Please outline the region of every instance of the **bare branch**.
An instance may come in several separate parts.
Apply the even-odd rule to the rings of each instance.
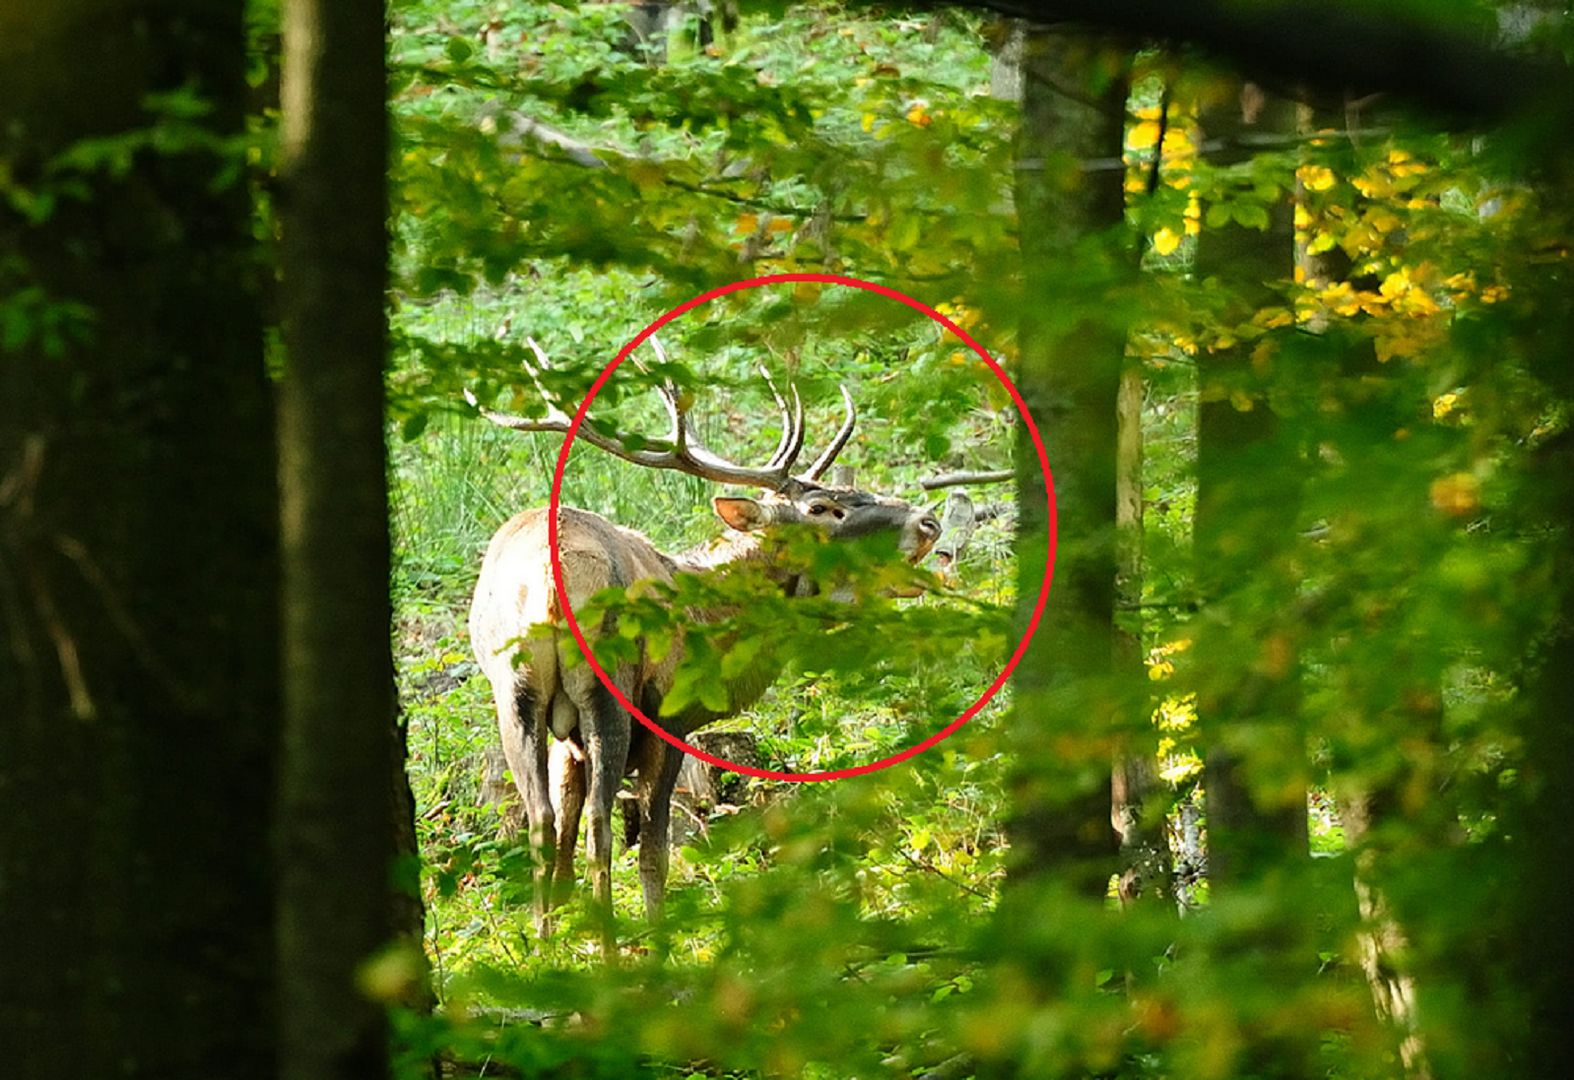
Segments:
[[[978,484],[986,484],[1006,482],[1012,480],[1015,474],[1012,469],[974,472],[963,471],[943,474],[923,479],[919,482],[924,490],[935,490],[947,487]]]

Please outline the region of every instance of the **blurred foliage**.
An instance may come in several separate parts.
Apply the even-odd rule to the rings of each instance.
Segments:
[[[1456,134],[1395,110],[1305,120],[1219,165],[1199,121],[1234,81],[1181,54],[1142,52],[1126,125],[1127,228],[1147,240],[1141,286],[1106,303],[1133,311],[1128,351],[1145,377],[1141,602],[1118,614],[1148,658],[1142,684],[1120,692],[1153,703],[1146,743],[1164,780],[1145,812],[1167,823],[1178,862],[1206,865],[1199,773],[1208,728],[1195,703],[1262,673],[1299,665],[1308,758],[1248,727],[1226,735],[1257,785],[1311,780],[1311,858],[1223,896],[1195,875],[1158,903],[1091,904],[1049,879],[1002,890],[1010,723],[1080,726],[1088,717],[1011,715],[1004,696],[941,746],[895,769],[826,786],[747,782],[736,813],[713,819],[674,851],[671,908],[660,927],[644,924],[631,851],[617,856],[614,892],[625,966],[601,968],[577,899],[545,942],[528,925],[529,854],[502,837],[476,786],[494,720],[461,626],[484,542],[510,513],[546,502],[560,439],[493,430],[461,404],[464,387],[498,408],[541,413],[527,337],[553,360],[542,385],[569,413],[621,345],[672,306],[743,276],[798,270],[855,273],[942,308],[1012,369],[1021,293],[1010,191],[1017,106],[989,96],[988,22],[967,14],[751,4],[726,40],[659,61],[631,45],[617,5],[404,0],[394,5],[394,481],[402,684],[418,798],[439,1012],[400,1021],[411,1068],[441,1050],[459,1071],[586,1076],[1403,1076],[1397,1027],[1377,1014],[1362,964],[1374,932],[1402,930],[1388,964],[1415,982],[1418,1024],[1432,1076],[1504,1075],[1526,1001],[1499,951],[1510,928],[1501,899],[1524,843],[1505,828],[1533,794],[1523,732],[1539,645],[1556,621],[1560,529],[1535,483],[1566,428],[1567,201],[1524,166],[1515,132]],[[1013,603],[1009,513],[983,523],[955,590],[903,605],[786,604],[741,581],[678,581],[658,595],[600,598],[631,636],[683,638],[693,668],[680,689],[702,703],[741,649],[768,652],[789,670],[738,728],[757,732],[766,767],[815,771],[865,762],[913,744],[952,720],[994,676],[1011,644],[1001,613]],[[834,424],[838,382],[854,392],[863,418],[845,457],[863,487],[921,501],[917,479],[950,468],[1003,468],[1014,416],[998,385],[959,343],[901,306],[846,289],[784,285],[723,296],[663,329],[662,340],[708,444],[739,460],[767,455],[780,429],[756,362],[803,388],[813,442]],[[1299,456],[1301,493],[1276,520],[1278,562],[1199,597],[1191,553],[1200,401],[1271,412]],[[562,498],[681,549],[715,534],[708,484],[636,469],[580,446],[572,454]],[[1271,283],[1195,273],[1197,237],[1232,225],[1259,230],[1291,199],[1301,256]],[[596,424],[659,439],[666,427],[645,375],[624,366],[595,400]],[[1198,357],[1245,345],[1251,364],[1202,386]],[[671,616],[690,603],[737,611],[704,635]],[[1085,318],[1089,287],[1068,279],[1057,317]],[[1349,815],[1374,797],[1379,806],[1358,836]],[[520,134],[522,120],[551,127],[553,141]],[[611,660],[633,640],[615,633],[602,648]],[[1385,907],[1358,903],[1357,876]]]

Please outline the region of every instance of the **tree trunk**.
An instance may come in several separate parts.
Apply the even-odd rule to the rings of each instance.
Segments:
[[[1410,942],[1394,906],[1380,882],[1384,852],[1377,834],[1384,823],[1401,819],[1402,791],[1418,779],[1411,769],[1376,785],[1367,780],[1353,782],[1347,777],[1363,772],[1358,768],[1336,769],[1333,784],[1347,845],[1355,854],[1354,891],[1362,924],[1357,940],[1360,960],[1378,1018],[1393,1030],[1405,1076],[1426,1080],[1432,1075],[1420,1022],[1417,986],[1408,961]],[[1418,642],[1399,640],[1385,649],[1392,670],[1412,673],[1405,696],[1406,737],[1434,747],[1441,740],[1443,695],[1438,673],[1447,662],[1441,657],[1416,657]],[[1297,233],[1295,255],[1299,279],[1318,291],[1351,278],[1352,258],[1339,246],[1313,253],[1308,230]],[[1396,406],[1392,395],[1367,392],[1344,405],[1344,426],[1353,431],[1397,431],[1410,422],[1410,415]],[[1349,342],[1341,351],[1341,373],[1347,385],[1368,387],[1390,379],[1369,341]],[[1360,133],[1348,129],[1348,110],[1335,115],[1300,105],[1297,126],[1302,135],[1343,128],[1352,140]],[[1321,218],[1316,195],[1297,181],[1296,200],[1311,221]],[[1434,831],[1431,841],[1441,847],[1447,842]],[[1307,329],[1320,333],[1326,328],[1312,323]]]
[[[1164,814],[1153,812],[1154,795],[1162,789],[1155,763],[1157,748],[1150,716],[1151,700],[1142,694],[1143,705],[1135,716],[1131,744],[1114,765],[1112,795],[1112,816],[1123,856],[1117,892],[1122,904],[1130,904],[1145,896],[1156,899],[1172,896],[1172,863],[1165,832]],[[1136,362],[1126,362],[1122,369],[1117,406],[1116,518],[1117,534],[1117,601],[1120,608],[1129,612],[1126,625],[1115,628],[1116,664],[1121,673],[1139,686],[1143,675],[1143,642],[1139,616],[1142,593],[1143,519],[1142,474],[1143,468],[1142,409],[1145,389],[1141,368]]]
[[[1019,144],[1017,200],[1027,296],[1020,334],[1019,388],[1046,445],[1055,477],[1059,530],[1054,583],[1039,630],[1016,675],[1019,770],[1012,783],[1013,815],[1008,825],[1017,881],[1047,874],[1090,897],[1102,897],[1116,865],[1117,840],[1111,822],[1110,769],[1122,705],[1114,674],[1117,401],[1125,336],[1111,293],[1134,272],[1124,221],[1121,170],[1085,170],[1083,160],[1119,158],[1122,149],[1129,55],[1096,39],[1033,30],[1023,40],[1023,118]],[[1043,477],[1024,429],[1018,453],[1018,583],[1023,625],[1042,584],[1048,538]],[[1085,313],[1073,323],[1059,317],[1067,311]]]
[[[372,987],[365,967],[411,920],[410,900],[389,902],[398,835],[412,842],[390,647],[389,555],[382,377],[385,347],[387,125],[386,121],[383,5],[326,0],[287,0],[283,7],[282,136],[280,211],[285,374],[281,390],[280,466],[283,498],[285,721],[280,847],[281,1074],[293,1078],[364,1077],[387,1073],[388,1045],[383,999],[418,993],[418,957],[406,952],[404,967],[380,964]]]
[[[0,356],[0,936],[7,948],[0,998],[2,1069],[10,1077],[273,1077],[273,910],[269,845],[279,700],[276,601],[278,524],[270,391],[266,377],[245,186],[216,179],[234,163],[205,151],[136,151],[126,172],[46,173],[45,163],[86,137],[133,139],[159,121],[142,106],[151,94],[196,93],[209,108],[195,123],[220,140],[240,134],[246,89],[241,2],[58,0],[0,9],[0,171],[10,190],[0,206],[0,305],[11,328]],[[47,202],[62,175],[83,185],[83,195]]]
[[[1271,408],[1264,365],[1253,366],[1250,346],[1237,345],[1199,354],[1198,492],[1194,528],[1199,593],[1216,614],[1207,618],[1196,661],[1203,674],[1197,707],[1204,737],[1209,879],[1214,891],[1226,890],[1307,855],[1307,817],[1304,736],[1298,719],[1300,694],[1295,626],[1287,619],[1261,636],[1232,634],[1232,609],[1264,611],[1270,601],[1245,595],[1243,585],[1275,590],[1281,611],[1289,611],[1297,583],[1287,563],[1300,487],[1298,454]],[[1269,209],[1269,227],[1261,230],[1234,223],[1203,230],[1195,269],[1199,279],[1217,278],[1237,300],[1236,314],[1243,318],[1272,300],[1274,284],[1292,277],[1294,248],[1291,200],[1286,196]],[[1244,132],[1293,132],[1293,107],[1247,83],[1233,99],[1203,118],[1208,136],[1227,145],[1214,162],[1229,165],[1247,156],[1237,140]]]
[[[1567,1070],[1567,1019],[1570,1000],[1574,1000],[1574,928],[1565,914],[1554,910],[1574,885],[1574,831],[1568,827],[1569,806],[1574,805],[1574,727],[1569,723],[1568,676],[1574,669],[1574,589],[1568,585],[1574,559],[1574,440],[1566,433],[1540,457],[1541,492],[1551,521],[1559,527],[1556,580],[1564,583],[1557,627],[1544,647],[1524,727],[1525,797],[1509,812],[1507,824],[1512,876],[1505,884],[1504,943],[1512,985],[1524,1001],[1522,1037],[1510,1046],[1514,1064],[1503,1069],[1504,1076],[1532,1078],[1561,1075]],[[1574,380],[1567,375],[1566,357],[1574,331],[1574,320],[1565,306],[1553,337],[1545,345],[1549,362],[1562,368],[1558,389],[1565,401],[1574,400]]]

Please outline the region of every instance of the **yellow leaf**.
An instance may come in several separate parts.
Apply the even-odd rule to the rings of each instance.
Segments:
[[[1202,764],[1199,758],[1192,754],[1176,755],[1164,764],[1159,773],[1160,778],[1169,783],[1177,784],[1201,772]]]
[[[1380,292],[1383,296],[1391,301],[1400,296],[1410,289],[1409,277],[1403,268],[1388,275],[1380,285]]]
[[[871,131],[874,125],[876,118],[876,114],[872,112],[867,112],[862,115],[861,122],[862,130],[867,133]]]
[[[1189,130],[1172,126],[1166,130],[1163,142],[1163,153],[1168,158],[1172,158],[1193,152],[1195,148]]]
[[[751,234],[755,232],[758,226],[758,215],[750,213],[739,215],[734,226],[734,232],[741,234]]]
[[[1372,210],[1366,215],[1367,221],[1375,231],[1381,234],[1386,234],[1400,227],[1402,223],[1398,216],[1386,209],[1380,207]]]
[[[1442,418],[1450,414],[1455,408],[1458,402],[1458,394],[1450,392],[1441,395],[1433,401],[1433,412],[1434,418]]]
[[[1302,165],[1297,170],[1296,176],[1309,191],[1326,191],[1331,189],[1337,184],[1337,179],[1332,170],[1324,166],[1316,165]]]
[[[1152,246],[1154,251],[1161,256],[1166,256],[1172,254],[1179,248],[1182,236],[1169,228],[1164,226],[1153,235]]]
[[[1392,178],[1375,171],[1360,177],[1353,178],[1351,182],[1361,194],[1369,198],[1384,198],[1394,193]]]
[[[1307,249],[1310,254],[1320,254],[1331,250],[1337,244],[1337,237],[1332,233],[1323,231],[1315,234]]]
[[[905,115],[908,122],[921,127],[927,127],[931,125],[932,117],[928,114],[925,103],[920,102],[914,104]]]
[[[1157,144],[1160,136],[1160,126],[1157,120],[1145,120],[1131,127],[1127,136],[1127,144],[1130,148],[1138,150],[1151,148]]]

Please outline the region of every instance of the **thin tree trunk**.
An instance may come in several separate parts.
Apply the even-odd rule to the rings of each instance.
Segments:
[[[1164,815],[1154,815],[1150,802],[1160,789],[1147,697],[1142,695],[1144,704],[1132,718],[1134,730],[1129,737],[1134,746],[1117,758],[1113,771],[1112,819],[1121,843],[1122,865],[1116,892],[1124,905],[1143,897],[1158,898],[1171,896],[1171,859],[1166,838]],[[1143,525],[1142,469],[1143,465],[1142,412],[1145,385],[1139,363],[1129,360],[1123,365],[1117,402],[1116,519],[1117,533],[1117,607],[1132,613],[1139,611],[1142,591]],[[1141,686],[1143,667],[1143,642],[1140,627],[1115,627],[1116,665],[1121,674]],[[1137,615],[1128,616],[1136,624]]]
[[[1353,784],[1336,776],[1335,787],[1346,843],[1355,853],[1354,891],[1363,925],[1358,937],[1360,960],[1378,1018],[1393,1029],[1406,1076],[1427,1080],[1432,1074],[1421,1029],[1416,982],[1406,960],[1410,942],[1391,901],[1380,884],[1380,854],[1373,830],[1395,816],[1401,790],[1412,778],[1397,775],[1381,785]],[[1336,244],[1324,252],[1312,252],[1309,232],[1297,234],[1295,256],[1300,280],[1314,290],[1350,280],[1351,256]],[[1424,686],[1412,686],[1404,700],[1415,704],[1406,727],[1414,738],[1434,745],[1440,734],[1442,693],[1434,670]],[[1370,394],[1346,404],[1346,425],[1358,430],[1399,430],[1409,418],[1396,412],[1388,395]],[[1349,342],[1342,353],[1342,375],[1352,384],[1386,377],[1370,342]],[[1348,114],[1322,115],[1308,106],[1298,107],[1297,128],[1301,134],[1348,126]],[[1297,181],[1296,198],[1310,216],[1316,218],[1315,196]],[[1415,669],[1408,648],[1393,655],[1393,670]],[[1323,327],[1312,325],[1307,328],[1320,333]]]
[[[1117,838],[1111,824],[1110,763],[1122,704],[1114,670],[1117,397],[1125,339],[1111,292],[1130,279],[1133,266],[1123,227],[1123,190],[1120,170],[1086,171],[1081,161],[1121,155],[1129,56],[1118,48],[1085,36],[1029,30],[1022,48],[1023,119],[1019,145],[1017,198],[1026,294],[1017,383],[1046,444],[1055,479],[1059,527],[1054,586],[1037,635],[1017,674],[1017,734],[1021,766],[1012,784],[1013,815],[1009,825],[1017,881],[1048,874],[1091,897],[1102,897],[1116,865]],[[1043,479],[1024,431],[1018,453],[1018,535],[1019,595],[1024,617],[1040,592],[1048,538]],[[1055,317],[1060,310],[1094,313],[1068,325]]]
[[[283,6],[281,221],[281,300],[287,368],[281,391],[280,461],[283,502],[286,731],[280,831],[280,959],[282,1075],[295,1079],[386,1075],[389,1049],[383,1005],[358,986],[358,975],[395,935],[389,895],[404,799],[390,642],[389,556],[382,378],[385,346],[387,124],[386,120],[383,5],[339,0],[288,0]]]
[[[279,695],[276,645],[277,515],[271,408],[251,250],[250,208],[243,185],[216,181],[232,163],[206,151],[137,151],[124,175],[66,173],[88,193],[20,211],[26,195],[47,199],[55,181],[44,165],[80,140],[145,130],[156,121],[142,106],[151,93],[196,93],[210,109],[197,122],[221,140],[240,133],[246,89],[241,2],[55,0],[0,9],[0,169],[9,190],[0,204],[0,307],[36,299],[0,352],[0,941],[6,942],[0,991],[0,1071],[9,1077],[259,1078],[275,1075],[271,1013],[273,915],[269,847]],[[69,331],[53,340],[46,316],[64,316]]]
[[[1363,927],[1358,936],[1361,968],[1369,986],[1378,1018],[1393,1028],[1399,1040],[1399,1054],[1406,1076],[1427,1080],[1432,1074],[1420,1028],[1417,985],[1404,960],[1410,944],[1386,893],[1374,880],[1377,852],[1370,842],[1374,820],[1384,812],[1383,801],[1362,793],[1351,793],[1340,800],[1340,815],[1348,844],[1356,850],[1354,888]]]

